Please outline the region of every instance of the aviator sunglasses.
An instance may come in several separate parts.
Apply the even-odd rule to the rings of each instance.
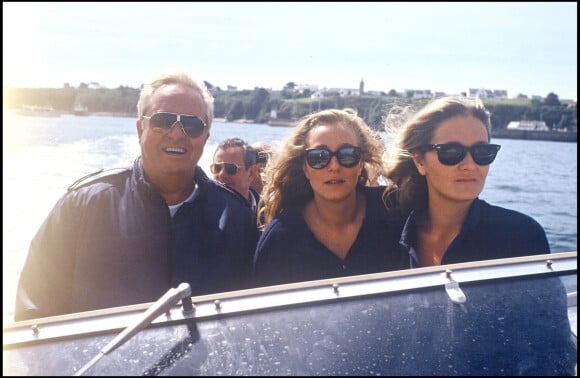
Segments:
[[[206,125],[199,117],[192,115],[187,115],[164,112],[158,112],[149,117],[144,115],[143,118],[149,121],[149,125],[157,132],[164,131],[169,131],[178,122],[180,123],[183,131],[188,137],[197,138],[202,134]]]
[[[478,144],[467,147],[457,143],[449,143],[445,144],[434,144],[426,145],[423,150],[425,151],[436,150],[439,162],[444,165],[451,166],[458,164],[463,160],[468,152],[470,153],[475,163],[481,166],[489,165],[494,161],[501,146],[496,144]]]
[[[350,146],[340,147],[336,152],[334,152],[325,147],[310,149],[306,149],[306,160],[309,166],[315,169],[323,169],[329,164],[333,156],[336,156],[340,165],[346,168],[351,168],[358,164],[361,158],[362,152],[360,147]]]
[[[222,167],[228,175],[234,175],[242,168],[233,163],[214,163],[210,165],[210,170],[213,174],[217,174],[222,171]]]

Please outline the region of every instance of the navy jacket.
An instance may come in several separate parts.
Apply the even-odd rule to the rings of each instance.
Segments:
[[[516,211],[489,204],[478,198],[473,201],[460,233],[449,246],[441,261],[441,265],[456,263],[550,253],[550,249],[544,229],[538,222],[529,216]],[[409,257],[404,265],[405,268],[420,267],[415,249],[417,236],[416,237],[415,214],[411,213],[406,222],[400,241],[404,249],[408,251]]]
[[[453,304],[441,290],[436,297],[426,298],[417,306],[403,318],[410,330],[408,338],[415,341],[412,350],[400,351],[412,359],[440,367],[437,375],[456,375],[466,371],[473,375],[575,375],[576,353],[575,337],[571,333],[567,310],[566,290],[558,276],[538,279],[528,277],[521,279],[459,284],[469,301],[466,306]],[[453,240],[443,257],[441,264],[448,264],[550,253],[550,247],[543,227],[531,217],[522,213],[490,204],[477,198],[472,204],[459,235]],[[406,222],[400,244],[408,251],[404,266],[414,268],[420,267],[415,248],[417,241],[415,221],[415,214],[411,213]],[[409,375],[421,375],[419,363],[415,372],[410,370]],[[431,348],[437,343],[438,349]]]
[[[191,284],[192,296],[247,288],[258,234],[254,216],[244,202],[228,188],[207,177],[201,168],[197,167],[194,178],[198,188],[193,200],[183,204],[172,219],[167,204],[157,191],[145,180],[141,159],[137,158],[132,167],[118,170],[71,186],[68,193],[61,197],[33,239],[19,281],[14,320],[25,319],[155,301],[170,288],[185,282]]]
[[[254,270],[257,283],[262,286],[380,272],[398,269],[401,264],[401,254],[398,242],[402,226],[401,220],[392,212],[387,210],[381,199],[385,187],[363,187],[366,200],[366,214],[356,239],[344,260],[341,259],[318,241],[307,225],[302,214],[302,208],[289,208],[273,219],[265,228],[258,242],[254,259]]]

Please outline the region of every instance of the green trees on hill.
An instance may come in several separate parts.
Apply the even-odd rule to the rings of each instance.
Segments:
[[[206,82],[207,86],[214,96],[215,117],[232,121],[244,119],[259,123],[267,123],[274,112],[277,119],[281,119],[294,121],[314,111],[330,108],[354,108],[372,128],[382,129],[383,120],[387,112],[393,105],[410,106],[416,110],[421,107],[430,100],[398,97],[394,91],[377,96],[366,95],[341,97],[338,93],[326,93],[321,98],[312,98],[312,92],[308,90],[298,92],[288,83],[282,91],[271,91],[257,87],[253,90],[225,91]],[[86,107],[90,113],[108,113],[131,116],[136,116],[136,108],[140,89],[122,86],[114,89],[100,88],[92,88],[85,85],[78,88],[69,87],[61,88],[3,88],[3,109],[18,109],[23,105],[52,106],[57,112],[72,113],[76,105]],[[505,100],[497,99],[483,100],[492,114],[492,124],[495,129],[504,129],[511,121],[530,120],[544,120],[550,129],[576,130],[577,124],[576,104],[562,104],[556,94],[550,93],[542,100],[522,98]]]
[[[88,111],[92,113],[104,112],[109,113],[132,115],[136,115],[136,108],[140,90],[124,86],[113,89],[103,88],[90,88],[85,85],[78,88],[69,87],[59,88],[3,88],[3,109],[18,109],[25,105],[52,106],[54,110],[63,113],[73,113],[75,106],[80,106],[87,107]]]

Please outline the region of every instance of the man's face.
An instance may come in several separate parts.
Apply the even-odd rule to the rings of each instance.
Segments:
[[[207,126],[199,137],[194,138],[185,134],[180,123],[174,124],[170,130],[161,130],[150,127],[149,120],[137,120],[137,126],[141,148],[143,166],[148,179],[155,183],[163,182],[176,176],[191,180],[209,135]],[[150,116],[158,112],[168,112],[172,113],[197,116],[206,123],[206,106],[201,96],[192,89],[180,84],[170,84],[158,88],[152,95],[150,107],[144,115]]]
[[[229,174],[224,167],[218,172],[213,174],[215,180],[219,181],[233,188],[246,198],[249,198],[249,191],[251,175],[251,167],[247,169],[245,168],[244,159],[244,151],[242,147],[233,147],[225,149],[217,149],[213,158],[213,163],[232,163],[238,166],[237,172],[234,174]]]

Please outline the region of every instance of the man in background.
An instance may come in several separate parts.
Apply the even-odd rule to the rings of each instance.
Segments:
[[[259,141],[251,144],[252,148],[256,151],[257,157],[256,164],[258,168],[258,174],[254,176],[249,185],[257,192],[261,194],[264,184],[264,179],[262,176],[263,171],[269,160],[272,154],[272,146],[266,142],[262,141]]]
[[[254,214],[257,214],[257,210],[260,194],[250,186],[251,182],[256,180],[259,175],[258,167],[256,164],[257,153],[246,141],[235,137],[223,140],[217,147],[213,157],[213,164],[211,164],[210,169],[214,177],[214,179],[234,189],[243,197]]]

